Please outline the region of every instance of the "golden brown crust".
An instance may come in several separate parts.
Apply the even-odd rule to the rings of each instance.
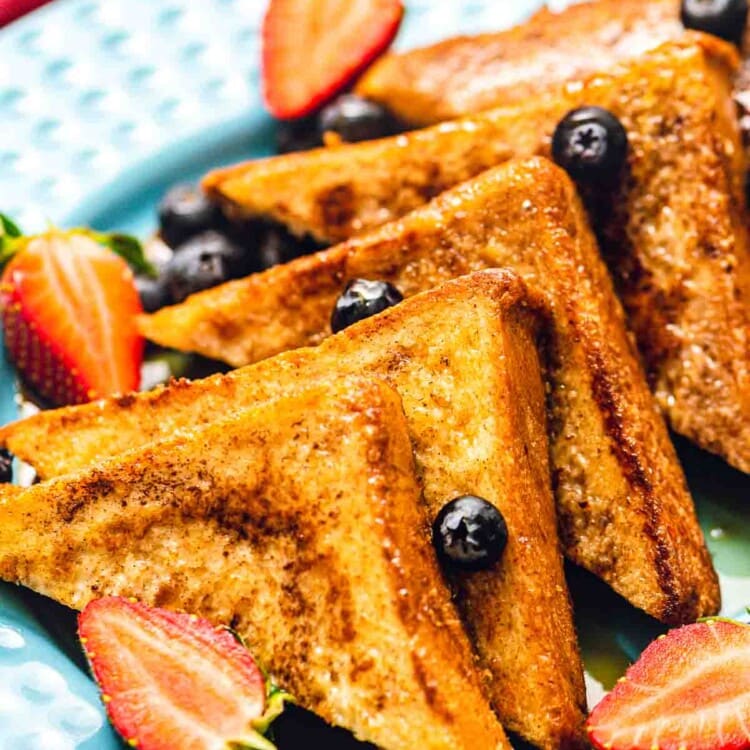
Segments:
[[[135,596],[148,603],[200,614],[239,631],[263,666],[305,706],[379,747],[406,750],[422,747],[438,749],[511,748],[484,695],[472,652],[436,563],[415,477],[408,432],[398,397],[385,383],[346,378],[267,402],[230,419],[105,462],[91,470],[44,483],[19,494],[0,490],[0,573],[77,609],[101,595]]]
[[[293,340],[276,341],[288,314],[281,301],[288,300],[294,322],[308,324],[305,336],[323,335],[328,310],[346,274],[372,268],[390,253],[419,254],[414,264],[396,258],[386,278],[395,278],[407,294],[417,290],[418,278],[407,278],[423,269],[432,284],[447,275],[468,270],[476,242],[469,225],[459,232],[462,215],[498,228],[501,233],[492,243],[485,238],[481,245],[502,252],[502,223],[497,216],[512,211],[523,242],[509,245],[510,253],[528,243],[528,253],[556,270],[539,278],[548,287],[558,276],[571,292],[556,323],[565,345],[555,377],[558,383],[553,458],[564,542],[572,558],[591,568],[636,604],[669,622],[689,621],[718,607],[718,588],[679,466],[661,420],[657,417],[622,328],[619,307],[610,294],[589,294],[578,276],[577,253],[594,253],[570,186],[553,166],[539,162],[515,168],[516,180],[506,180],[503,168],[483,178],[497,181],[498,190],[478,190],[473,185],[440,199],[452,208],[437,222],[438,210],[433,213],[430,233],[425,225],[405,246],[406,221],[345,246],[355,251],[364,248],[357,264],[347,269],[347,256],[339,249],[268,272],[252,294],[237,298],[267,305],[265,313],[251,316],[253,321],[282,321],[269,340],[259,339],[263,354],[270,354],[272,345],[289,346]],[[78,460],[90,460],[105,446],[111,450],[196,418],[179,405],[197,399],[200,412],[202,395],[220,387],[207,381],[129,399],[125,409],[112,402],[39,417],[0,432],[0,439],[47,470],[58,471]],[[273,367],[296,361],[307,372],[365,366],[387,374],[401,362],[390,338],[373,339],[373,326],[400,329],[411,301],[371,321],[366,321],[312,350],[292,352],[274,360]],[[263,380],[264,363],[220,381],[224,399],[249,399],[245,371]],[[448,309],[445,290],[417,298],[427,306],[444,336],[445,321],[463,320]],[[448,228],[452,242],[443,243],[443,255],[432,251],[441,245],[433,233]],[[462,212],[459,195],[476,210]],[[299,296],[283,297],[280,290],[297,289]],[[603,269],[594,283],[607,285]],[[585,336],[586,347],[576,344],[579,336]],[[444,287],[454,290],[467,281]],[[290,329],[292,337],[299,337],[299,329]],[[589,328],[604,325],[592,335]]]
[[[678,39],[684,30],[679,18],[679,0],[599,0],[573,6],[558,14],[544,9],[519,26],[500,32],[452,38],[423,48],[385,55],[370,68],[357,85],[357,93],[386,105],[405,122],[423,126],[519,101],[548,91],[550,86],[587,75],[627,59],[635,58],[665,42]]]
[[[604,250],[644,358],[654,392],[673,428],[742,470],[750,471],[750,335],[749,331],[750,265],[742,186],[743,159],[729,93],[730,77],[737,55],[719,41],[695,34],[683,34],[680,42],[664,45],[642,59],[530,101],[390,139],[316,151],[241,165],[208,176],[205,186],[243,215],[268,217],[325,241],[336,241],[403,215],[428,198],[432,190],[445,188],[515,155],[548,154],[551,135],[558,121],[573,107],[594,103],[613,111],[626,126],[630,140],[629,175],[620,190],[596,195],[590,206]],[[346,196],[335,222],[320,206]],[[152,334],[171,314],[169,310],[145,323],[144,329]],[[200,328],[195,306],[188,304],[184,313]]]
[[[3,433],[22,455],[34,454],[47,469],[83,466],[133,445],[146,443],[224,413],[303,386],[317,379],[336,379],[349,372],[364,372],[386,379],[401,395],[418,472],[431,516],[448,500],[462,493],[476,493],[494,503],[504,514],[510,533],[503,565],[496,575],[484,574],[457,581],[464,616],[489,676],[492,696],[505,724],[545,748],[581,746],[585,701],[581,668],[562,568],[549,475],[542,388],[535,337],[545,303],[536,295],[531,295],[513,274],[496,271],[462,280],[410,301],[328,340],[319,348],[293,351],[228,375],[74,409],[42,414]]]
[[[617,63],[636,58],[666,42],[678,40],[684,32],[679,16],[679,0],[596,0],[574,5],[559,13],[543,9],[519,26],[499,32],[451,38],[423,48],[385,55],[368,70],[357,85],[357,93],[388,106],[404,123],[424,126],[524,100],[534,96],[544,96],[552,86],[584,77],[599,70],[607,70]],[[734,97],[742,111],[744,132],[750,132],[750,60],[746,33],[742,69],[734,82]]]
[[[393,282],[406,296],[428,289],[445,280],[480,268],[510,266],[551,295],[558,341],[553,408],[552,462],[556,480],[561,533],[567,556],[602,577],[631,602],[668,623],[686,621],[718,605],[718,588],[679,465],[625,331],[622,312],[573,186],[561,170],[543,159],[505,164],[439,197],[423,210],[324,252],[207,292],[149,318],[145,333],[163,344],[201,351],[211,357],[236,356],[235,363],[267,357],[282,349],[316,342],[329,333],[328,318],[336,297],[350,277],[383,278]],[[213,320],[233,320],[231,336]],[[692,540],[684,546],[679,537]]]

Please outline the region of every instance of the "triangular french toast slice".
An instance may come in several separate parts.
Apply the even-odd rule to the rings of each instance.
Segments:
[[[489,500],[501,510],[509,529],[509,540],[500,569],[455,578],[460,608],[489,680],[490,696],[504,725],[542,748],[581,747],[585,700],[581,665],[562,566],[550,480],[544,392],[536,338],[546,316],[543,299],[530,293],[513,274],[497,271],[471,276],[411,299],[377,317],[355,325],[316,348],[296,350],[231,373],[75,408],[43,413],[2,431],[18,453],[43,468],[47,476],[92,465],[104,458],[216,419],[282,393],[292,392],[320,378],[334,381],[353,372],[385,379],[401,397],[429,516],[433,518],[446,501],[461,494],[476,494]],[[680,543],[689,550],[694,541],[688,532]],[[654,586],[649,568],[642,573],[647,586]]]
[[[166,309],[148,319],[144,329],[154,340],[238,362],[265,357],[283,349],[316,342],[330,333],[329,320],[336,298],[350,278],[388,279],[406,296],[431,288],[447,279],[485,267],[511,266],[550,295],[558,349],[552,379],[552,460],[563,543],[569,558],[603,578],[629,600],[659,619],[674,622],[686,621],[717,604],[715,582],[682,473],[624,327],[622,312],[571,182],[557,167],[542,159],[507,163],[445,194],[401,220],[333,248],[192,297],[181,306]],[[691,552],[683,543],[692,538]]]
[[[543,8],[522,24],[502,31],[455,37],[425,47],[383,55],[362,77],[356,87],[357,94],[385,105],[402,122],[416,126],[425,126],[521,101],[534,96],[544,97],[554,85],[581,79],[598,71],[605,71],[618,63],[641,56],[665,42],[678,40],[686,32],[680,17],[680,0],[597,0],[593,2],[576,3],[558,12]],[[734,98],[739,106],[745,131],[750,127],[750,36],[745,28],[742,67],[734,81]],[[742,36],[742,28],[733,30],[737,37]],[[745,141],[746,159],[750,151]]]
[[[452,38],[421,48],[386,54],[372,65],[356,85],[357,93],[384,105],[404,122],[424,126],[520,101],[531,96],[543,96],[554,85],[609,68],[618,62],[638,57],[665,42],[679,39],[685,30],[680,20],[680,0],[597,0],[573,5],[560,12],[554,12],[545,7],[524,23],[506,30]]]
[[[104,462],[96,468],[34,486],[20,494],[0,488],[0,576],[22,583],[78,610],[98,596],[121,595],[206,616],[237,631],[271,676],[305,707],[383,749],[511,748],[482,688],[480,673],[433,552],[415,473],[407,427],[397,394],[382,382],[344,378],[261,403],[226,420]]]
[[[610,190],[599,190],[587,196],[593,222],[646,365],[651,386],[673,429],[745,471],[750,471],[750,259],[743,194],[744,162],[731,95],[731,79],[737,60],[731,47],[699,34],[684,34],[681,41],[663,45],[639,59],[505,108],[391,138],[262,160],[215,172],[203,184],[234,215],[279,221],[298,234],[310,233],[322,242],[335,242],[406,214],[438,193],[512,157],[548,153],[554,127],[569,110],[585,105],[598,105],[612,111],[624,123],[630,143],[627,178]],[[159,340],[155,321],[144,329]],[[235,323],[227,318],[222,324],[231,332]],[[505,236],[513,238],[513,226],[505,225]]]

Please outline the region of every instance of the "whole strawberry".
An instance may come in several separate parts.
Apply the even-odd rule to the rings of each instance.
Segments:
[[[142,310],[133,275],[127,262],[102,241],[109,239],[84,230],[61,231],[54,229],[35,237],[22,237],[13,223],[8,223],[0,240],[0,263],[5,263],[0,280],[0,314],[7,353],[22,377],[39,395],[55,406],[81,403],[105,396],[138,389],[144,342],[136,327],[136,317]]]

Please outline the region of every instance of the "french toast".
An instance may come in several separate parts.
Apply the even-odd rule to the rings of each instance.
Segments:
[[[596,0],[573,5],[560,12],[543,9],[518,26],[499,32],[455,37],[422,48],[386,54],[373,64],[356,85],[357,93],[384,105],[403,121],[418,126],[424,126],[520,101],[533,96],[544,96],[551,86],[607,69],[617,63],[640,56],[663,43],[679,39],[684,31],[680,18],[680,0]]]
[[[737,59],[730,47],[703,35],[684,33],[679,42],[664,44],[641,59],[519,104],[392,138],[261,160],[214,172],[205,179],[205,187],[233,215],[270,219],[287,225],[295,234],[309,233],[322,242],[334,242],[399,218],[441,191],[513,156],[549,155],[551,135],[565,113],[582,105],[598,105],[612,111],[624,124],[629,140],[628,174],[615,189],[586,193],[589,212],[640,349],[654,393],[672,428],[744,471],[750,471],[750,369],[748,309],[750,269],[743,191],[744,163],[730,96],[730,74]],[[145,334],[169,344],[163,322],[173,314],[168,310],[143,324]],[[217,315],[214,326],[232,332],[234,321]],[[203,329],[204,321],[193,315],[192,322]]]
[[[687,622],[718,610],[718,586],[675,452],[652,402],[624,332],[617,302],[599,293],[591,299],[597,311],[562,301],[562,312],[548,332],[557,339],[550,376],[552,464],[561,536],[569,558],[593,571],[634,604],[667,623]],[[500,295],[508,271],[482,271],[446,284],[436,290],[409,298],[399,305],[327,339],[315,348],[297,349],[222,376],[191,382],[180,381],[157,391],[40,414],[0,429],[0,443],[35,466],[42,476],[55,476],[158,438],[239,404],[251,402],[288,379],[354,370],[385,376],[400,392],[409,419],[412,404],[441,404],[435,378],[444,376],[454,382],[443,402],[452,402],[453,411],[439,414],[448,432],[464,430],[450,426],[459,413],[474,417],[471,406],[458,410],[458,397],[470,404],[476,383],[445,372],[457,365],[456,352],[481,357],[476,339],[493,316],[479,322],[477,309]],[[515,165],[517,178],[497,202],[501,205],[514,199],[526,218],[529,246],[540,253],[547,242],[564,248],[545,251],[545,258],[560,254],[559,267],[574,275],[576,253],[564,247],[581,238],[570,210],[569,182],[556,181],[566,202],[561,204],[543,177],[556,168],[538,161],[527,174]],[[528,179],[543,192],[547,225],[533,220],[534,202],[525,191]],[[293,309],[324,279],[313,274],[297,296],[285,298]],[[289,331],[283,306],[273,313],[280,324],[273,337]],[[468,264],[457,254],[444,256],[457,273]],[[485,209],[477,217],[495,226],[496,214]],[[413,401],[405,396],[406,378],[414,378]],[[329,287],[330,300],[339,291],[343,277]],[[450,465],[456,467],[462,454],[452,449]],[[304,333],[303,318],[293,310],[292,318]],[[475,407],[484,414],[492,411],[488,401]],[[484,246],[501,248],[501,236]],[[316,292],[322,310],[329,304]],[[572,294],[573,302],[580,300],[581,291]],[[425,233],[426,246],[435,238]],[[539,284],[552,283],[546,275]],[[591,328],[602,324],[602,333]]]
[[[399,53],[391,52],[375,62],[359,81],[356,90],[361,96],[382,103],[405,124],[424,126],[520,101],[533,96],[544,96],[551,86],[580,78],[641,55],[666,42],[679,39],[685,30],[680,19],[680,0],[596,0],[575,4],[557,13],[544,8],[522,24],[500,32],[455,37],[424,47]],[[734,81],[734,98],[740,109],[746,156],[750,150],[750,59],[745,29],[742,66]]]
[[[702,581],[710,568],[678,461],[624,327],[623,316],[573,184],[560,169],[542,158],[508,163],[438,197],[431,204],[399,220],[329,250],[205,292],[147,318],[144,333],[163,344],[200,351],[236,364],[274,355],[277,351],[318,342],[330,333],[329,319],[336,300],[349,278],[377,278],[391,282],[407,297],[454,277],[484,268],[510,266],[538,288],[546,289],[553,310],[558,362],[551,373],[552,460],[563,544],[569,558],[603,578],[622,595],[657,618],[678,623],[715,602],[713,585],[672,589],[678,572],[692,568]],[[682,532],[672,535],[678,526],[694,539],[692,560],[680,560]],[[674,558],[673,572],[665,573],[652,555],[660,547],[659,559]],[[643,586],[644,571],[659,572],[648,588]],[[630,517],[637,506],[640,521]],[[448,326],[457,319],[446,315]]]
[[[382,382],[345,378],[258,404],[227,419],[106,461],[95,468],[31,487],[20,494],[0,488],[0,577],[25,584],[77,610],[99,596],[120,595],[209,617],[218,624],[229,625],[242,636],[263,667],[304,706],[383,749],[511,748],[484,692],[470,646],[436,562],[416,480],[407,427],[397,394]]]
[[[509,528],[509,540],[500,569],[455,578],[460,608],[483,666],[490,676],[490,697],[504,725],[542,748],[581,747],[585,702],[583,678],[562,565],[550,479],[543,386],[536,337],[548,328],[546,304],[511,273],[495,271],[470,277],[412,299],[329,339],[321,347],[296,350],[228,374],[85,406],[43,413],[3,430],[1,440],[9,440],[18,455],[31,460],[46,477],[97,466],[102,459],[154,441],[322,379],[335,380],[354,372],[385,379],[401,396],[429,517],[434,517],[445,502],[460,494],[477,494],[499,507]],[[709,600],[689,597],[689,607],[713,608],[714,590],[706,590]],[[690,530],[684,529],[683,546],[692,555]],[[682,578],[676,588],[697,586],[699,582]],[[651,570],[640,573],[650,586]]]

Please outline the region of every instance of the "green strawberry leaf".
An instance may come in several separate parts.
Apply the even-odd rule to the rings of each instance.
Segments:
[[[274,685],[269,681],[267,684],[267,690],[266,709],[263,715],[257,719],[253,721],[253,728],[262,734],[266,734],[272,722],[276,720],[283,711],[286,703],[297,703],[292,695]]]
[[[17,224],[5,214],[0,213],[0,238],[4,239],[7,238],[14,239],[22,236],[23,233]]]
[[[266,710],[262,716],[252,722],[253,731],[244,737],[231,740],[227,742],[227,750],[277,750],[271,739],[266,736],[273,721],[282,713],[286,702],[295,702],[292,696],[269,682],[267,682],[267,693]]]
[[[0,271],[7,264],[16,253],[16,243],[13,238],[9,238],[6,236],[0,235]]]
[[[157,275],[156,269],[146,257],[142,243],[135,237],[122,233],[99,233],[92,230],[85,231],[94,240],[107,247],[125,260],[136,273],[153,277]]]
[[[5,214],[0,213],[0,270],[13,257],[19,248],[20,243],[18,241],[22,236],[22,232],[16,223]]]
[[[274,685],[266,673],[266,708],[262,716],[252,722],[253,733],[244,738],[230,741],[227,746],[232,750],[269,750],[276,747],[264,736],[269,734],[270,726],[281,714],[284,710],[286,703],[297,703],[293,695]],[[245,640],[240,633],[229,626],[224,625],[223,629],[230,633],[243,647],[248,648]]]
[[[125,260],[135,273],[156,277],[157,271],[147,258],[141,242],[136,238],[123,233],[103,233],[84,228],[70,230],[68,234],[81,234],[108,248]],[[20,251],[31,238],[24,236],[17,224],[5,214],[0,213],[0,270],[15,255]]]
[[[259,733],[254,732],[249,734],[245,737],[240,739],[231,740],[226,743],[227,750],[277,750],[276,745]]]

